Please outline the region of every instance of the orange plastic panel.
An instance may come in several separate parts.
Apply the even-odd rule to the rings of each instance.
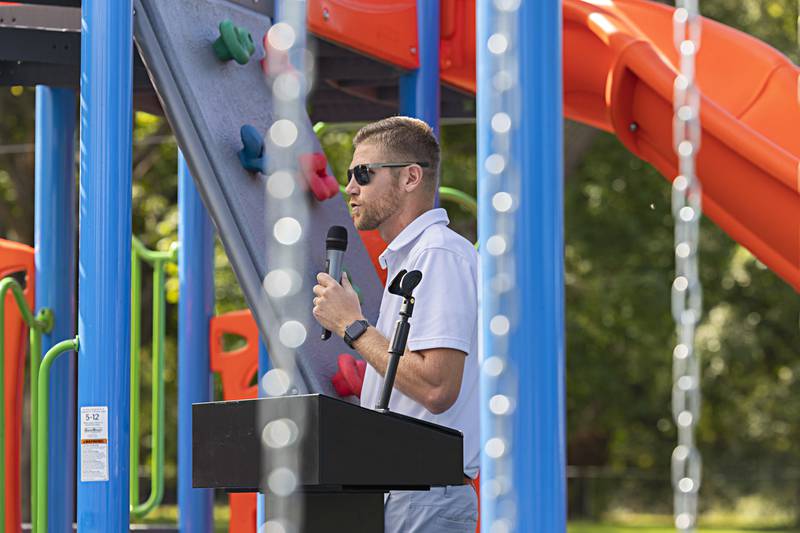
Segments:
[[[443,82],[461,90],[474,93],[476,88],[475,77],[476,70],[475,57],[475,21],[476,13],[474,0],[441,0],[441,33],[440,56],[441,78]]]
[[[257,494],[253,493],[229,493],[230,514],[229,527],[229,533],[255,533],[257,520]]]
[[[258,394],[257,385],[250,385],[258,371],[258,328],[249,310],[236,311],[213,317],[210,323],[210,356],[211,370],[219,373],[222,383],[224,400],[235,400],[256,398]],[[233,493],[229,495],[230,510],[229,533],[251,533],[256,531],[257,494],[252,493]],[[242,347],[231,351],[223,351],[223,338],[225,334],[238,335],[245,339],[246,344]]]
[[[324,39],[343,44],[350,48],[362,53],[406,69],[416,69],[419,65],[417,50],[416,0],[308,0],[307,5],[307,19],[309,31]]]
[[[210,354],[211,370],[219,373],[222,383],[224,400],[235,400],[256,398],[258,394],[257,385],[250,385],[257,374],[258,368],[258,328],[249,310],[240,310],[213,317],[210,323]],[[247,343],[242,347],[229,351],[223,351],[223,338],[225,334],[241,336]]]
[[[19,312],[11,292],[9,292],[4,303],[5,307],[5,344],[5,425],[6,445],[4,461],[6,465],[5,502],[5,530],[11,532],[21,532],[21,508],[20,459],[22,424],[23,386],[23,378],[27,338],[27,328]],[[34,306],[34,283],[35,269],[33,248],[14,242],[0,239],[0,278],[20,272],[25,272],[25,299],[32,310]]]

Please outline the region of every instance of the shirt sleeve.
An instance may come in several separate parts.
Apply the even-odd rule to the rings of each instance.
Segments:
[[[476,273],[467,260],[455,252],[442,248],[430,248],[422,251],[409,270],[418,270],[422,272],[422,280],[413,293],[416,301],[410,324],[410,329],[407,347],[413,351],[438,348],[450,348],[469,354],[477,322],[477,280]]]

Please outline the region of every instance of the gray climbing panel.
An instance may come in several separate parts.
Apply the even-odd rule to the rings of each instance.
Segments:
[[[262,286],[266,274],[279,265],[267,255],[269,240],[274,238],[269,230],[280,215],[267,209],[265,175],[245,172],[237,155],[241,148],[240,127],[250,123],[264,135],[272,123],[270,96],[259,61],[265,54],[260,41],[272,22],[269,18],[227,0],[136,0],[135,25],[136,42],[206,207],[213,220],[269,351],[278,350],[278,331],[283,311],[280,301],[271,299]],[[299,392],[318,392],[336,396],[330,380],[336,371],[338,353],[350,351],[337,336],[323,342],[320,338],[320,328],[311,314],[312,286],[324,263],[324,245],[326,233],[332,224],[348,228],[349,244],[344,264],[360,290],[364,315],[374,323],[378,313],[382,287],[340,195],[323,202],[316,201],[309,191],[306,198],[308,214],[299,245],[306,263],[301,291],[309,296],[298,317],[308,333],[305,342],[294,351],[303,382],[296,384]],[[255,54],[246,65],[221,61],[215,56],[212,45],[219,35],[218,25],[224,18],[250,31],[256,46]],[[300,142],[312,152],[322,152],[309,120],[306,116],[300,127]]]

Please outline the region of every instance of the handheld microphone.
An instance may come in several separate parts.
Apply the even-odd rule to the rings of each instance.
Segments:
[[[341,276],[344,252],[346,251],[348,238],[346,228],[339,226],[331,226],[327,234],[326,243],[326,262],[325,271],[338,282],[341,282]],[[328,340],[332,333],[328,330],[323,330],[321,337],[322,340]]]

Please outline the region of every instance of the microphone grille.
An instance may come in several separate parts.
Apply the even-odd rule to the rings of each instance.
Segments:
[[[422,279],[423,275],[419,270],[414,270],[407,273],[403,278],[401,282],[401,289],[403,293],[410,294],[418,286]]]
[[[331,249],[345,251],[347,247],[348,239],[346,227],[334,225],[336,226],[331,226],[328,232],[326,240],[326,249]]]

